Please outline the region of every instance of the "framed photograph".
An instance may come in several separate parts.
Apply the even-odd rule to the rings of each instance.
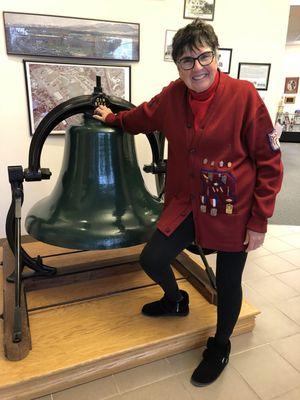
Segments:
[[[238,79],[248,80],[254,85],[257,90],[267,90],[268,86],[271,64],[269,63],[239,63],[238,72]]]
[[[211,20],[211,22],[214,18],[215,0],[185,0],[184,5],[184,13],[183,17],[187,19],[193,19],[200,18],[204,20]]]
[[[221,71],[227,74],[231,73],[230,72],[231,63],[232,53],[232,49],[230,48],[219,48],[218,51],[219,56],[218,59],[218,66]]]
[[[288,77],[285,79],[285,83],[284,92],[286,94],[296,94],[298,91],[299,81],[299,77]]]
[[[284,101],[285,104],[294,104],[295,102],[296,97],[294,96],[285,96]]]
[[[79,58],[103,60],[116,60],[139,61],[139,23],[133,23],[74,18],[37,14],[33,14],[9,12],[3,12],[7,54],[38,56],[46,56],[72,58]]]
[[[96,75],[101,76],[101,85],[105,93],[114,95],[130,101],[130,90],[131,66],[108,66],[80,64],[63,63],[43,62],[24,60],[24,64],[26,83],[30,129],[31,136],[40,122],[48,112],[61,103],[74,97],[81,95],[92,94],[96,81]],[[71,125],[78,124],[81,120],[80,116],[73,116],[60,123],[52,132],[52,134],[64,134],[65,130]]]
[[[173,61],[172,56],[172,42],[173,38],[177,31],[175,30],[166,30],[165,37],[164,56],[164,61]]]

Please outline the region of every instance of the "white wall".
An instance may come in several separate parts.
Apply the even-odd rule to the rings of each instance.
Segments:
[[[284,69],[285,77],[300,77],[300,44],[296,44],[294,45],[290,45],[286,46],[286,50],[284,60]],[[289,95],[282,93],[283,97],[288,96],[295,96],[296,98],[294,104],[284,104],[284,112],[294,113],[296,109],[300,109],[300,91],[298,87],[298,93],[294,95]],[[284,92],[284,86],[283,88],[282,92]],[[300,20],[299,23],[300,26]]]
[[[0,10],[32,13],[36,13],[133,22],[139,22],[141,27],[140,62],[132,64],[132,103],[137,104],[148,99],[177,76],[176,69],[172,63],[163,61],[163,53],[165,29],[176,30],[192,21],[183,18],[183,0],[91,0],[87,2],[60,0],[1,0]],[[264,62],[272,64],[268,92],[261,92],[272,116],[274,118],[284,82],[283,62],[289,11],[289,0],[220,0],[216,0],[215,18],[212,23],[219,37],[220,46],[234,48],[230,76],[237,77],[238,62]],[[1,101],[0,118],[1,122],[0,149],[1,153],[0,162],[0,238],[5,236],[5,220],[10,201],[10,188],[7,177],[7,166],[20,164],[26,167],[30,140],[24,74],[21,56],[7,56],[5,47],[4,30],[2,26],[0,35]],[[60,167],[63,145],[63,137],[52,137],[47,140],[42,157],[42,166],[51,168],[53,175],[49,182],[25,183],[25,200],[23,208],[24,217],[31,206],[50,191],[57,177]],[[141,165],[150,161],[149,147],[144,137],[140,136],[137,140],[139,159]],[[147,185],[154,191],[154,180],[147,175]]]

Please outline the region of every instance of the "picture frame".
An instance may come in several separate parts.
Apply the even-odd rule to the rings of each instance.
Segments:
[[[294,96],[285,96],[284,101],[285,104],[295,104],[296,97]]]
[[[172,56],[172,44],[173,38],[177,31],[175,30],[166,30],[165,35],[164,54],[164,61],[173,61]]]
[[[104,93],[108,94],[112,94],[130,101],[131,97],[131,67],[127,65],[103,65],[49,62],[29,60],[23,60],[25,75],[30,130],[30,134],[33,135],[38,125],[48,112],[61,103],[79,95],[92,94],[96,83],[96,75],[101,76],[101,83]],[[72,116],[55,127],[51,134],[64,134],[66,129],[71,125],[80,123],[80,116]]]
[[[287,77],[286,79],[285,77],[285,82],[284,93],[287,94],[296,94],[298,91],[299,81],[299,77]]]
[[[238,74],[236,78],[246,80],[251,82],[257,90],[267,90],[268,88],[269,80],[271,65],[270,63],[256,63],[240,62],[238,68]]]
[[[199,18],[205,20],[209,20],[213,21],[214,17],[215,5],[215,0],[185,0],[184,5],[184,10],[183,17],[186,19],[194,19]]]
[[[232,54],[232,48],[219,48],[218,51],[218,68],[224,73],[228,74],[230,73]]]
[[[98,60],[131,61],[139,61],[140,24],[136,23],[88,19],[50,15],[10,12],[4,11],[3,16],[5,32],[7,54],[19,55],[73,58],[79,58]]]

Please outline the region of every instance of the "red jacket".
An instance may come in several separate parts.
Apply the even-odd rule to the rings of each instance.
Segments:
[[[105,122],[120,126],[124,131],[136,134],[141,132],[148,133],[157,130],[163,132],[168,141],[168,165],[164,209],[156,226],[168,237],[192,210],[195,224],[196,240],[202,247],[226,251],[240,251],[245,249],[244,243],[246,228],[259,232],[266,232],[267,220],[273,213],[276,195],[280,190],[282,179],[281,153],[275,131],[266,107],[252,84],[246,81],[234,79],[220,72],[220,80],[214,96],[202,125],[195,131],[192,111],[188,101],[188,89],[180,79],[170,83],[162,92],[150,100],[131,110],[108,115]]]

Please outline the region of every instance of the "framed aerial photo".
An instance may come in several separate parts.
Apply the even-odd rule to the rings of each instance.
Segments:
[[[286,94],[296,94],[298,91],[299,81],[299,77],[288,77],[285,79],[285,83],[284,92]]]
[[[24,64],[26,83],[30,128],[30,132],[32,136],[40,121],[55,107],[63,102],[80,95],[92,94],[94,88],[96,83],[96,75],[101,76],[101,85],[104,93],[120,97],[126,100],[130,101],[130,90],[131,66],[112,66],[62,63],[44,62],[24,60]],[[66,129],[71,125],[78,124],[81,120],[79,116],[72,116],[59,124],[52,132],[52,134],[64,134]]]
[[[241,62],[243,63],[239,63],[238,72],[238,79],[248,80],[254,85],[257,90],[267,90],[268,88],[269,79],[271,64],[269,63],[245,63]]]
[[[114,60],[139,61],[139,37],[140,25],[136,23],[97,20],[37,14],[33,14],[10,12],[3,12],[7,54],[38,56],[46,56],[72,58],[80,58],[100,60]]]
[[[172,44],[173,38],[177,31],[175,30],[166,30],[165,36],[164,55],[164,61],[173,61],[172,56]]]
[[[215,0],[185,0],[184,5],[184,18],[189,19],[194,19],[198,18],[206,20],[211,20],[211,22],[214,18]]]
[[[232,49],[230,48],[219,48],[218,51],[218,66],[221,71],[227,74],[231,73],[230,72],[231,63],[232,53]]]

